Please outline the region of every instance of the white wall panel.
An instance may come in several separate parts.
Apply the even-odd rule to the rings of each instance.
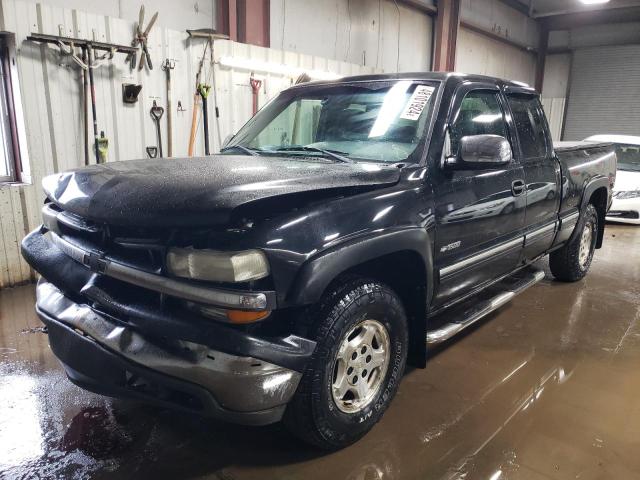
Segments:
[[[413,8],[387,0],[324,0],[320,1],[286,0],[271,0],[270,20],[271,44],[273,48],[321,56],[379,69],[386,72],[405,71],[425,71],[431,69],[431,52],[433,20],[427,15]],[[427,6],[434,3],[426,1]]]
[[[460,72],[495,76],[506,79],[524,82],[530,85],[534,85],[536,59],[533,54],[461,27],[457,41],[456,70]]]
[[[61,29],[67,35],[129,45],[135,20],[117,18],[20,0],[2,0],[4,23],[2,29],[16,33],[18,75],[20,80],[32,179],[32,185],[0,185],[0,287],[11,285],[31,279],[32,273],[20,255],[19,244],[24,235],[40,223],[40,209],[43,199],[41,180],[44,175],[83,165],[83,124],[80,69],[68,58],[61,58],[56,48],[26,42],[25,38],[32,32],[58,35]],[[155,128],[149,113],[153,101],[166,108],[166,89],[165,74],[159,66],[167,56],[176,61],[176,68],[172,71],[174,156],[187,155],[196,71],[204,46],[203,40],[191,42],[184,31],[163,28],[160,24],[155,27],[149,39],[149,48],[155,66],[152,71],[130,71],[123,54],[117,54],[111,63],[95,70],[95,75],[99,131],[103,129],[110,142],[108,161],[125,160],[145,157],[145,146],[156,144]],[[222,67],[216,63],[215,74],[220,114],[220,131],[216,127],[212,95],[209,97],[211,151],[219,150],[220,140],[234,132],[250,118],[252,111],[252,93],[249,84],[250,71]],[[296,67],[330,71],[345,75],[371,73],[376,69],[294,52],[289,52],[217,40],[214,52],[216,61],[223,55],[281,63]],[[292,78],[256,72],[256,76],[265,80],[259,94],[259,104],[264,105],[267,101],[292,83]],[[122,103],[121,83],[138,83],[143,85],[137,104],[129,105]],[[202,77],[210,83],[213,79],[211,65],[207,57]],[[203,155],[202,125],[199,125],[196,149],[197,154]],[[164,152],[167,152],[166,112],[162,120]],[[178,100],[186,111],[177,113]],[[147,15],[154,8],[147,5]]]
[[[159,14],[158,22],[165,27],[181,30],[201,28],[212,28],[216,23],[216,0],[46,0],[47,5],[56,8],[71,10],[75,9],[100,15],[132,21],[137,21],[140,7],[144,3],[146,12],[145,25],[149,20],[156,10]],[[27,0],[16,0],[27,3],[32,3]]]
[[[552,135],[552,140],[557,141],[561,140],[564,115],[566,102],[566,98],[562,97],[561,98],[543,97],[542,102]]]

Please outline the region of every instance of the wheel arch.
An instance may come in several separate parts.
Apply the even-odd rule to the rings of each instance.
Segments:
[[[359,276],[386,284],[398,294],[405,308],[409,324],[409,340],[410,344],[408,362],[414,366],[423,367],[426,363],[426,319],[427,307],[433,295],[433,267],[432,244],[429,233],[423,228],[409,228],[379,234],[350,242],[336,247],[308,261],[301,267],[286,302],[295,305],[310,305],[319,301],[324,294],[345,278]]]
[[[591,180],[585,187],[580,207],[580,212],[581,216],[585,214],[587,206],[591,204],[595,207],[598,213],[598,228],[596,244],[596,248],[601,248],[603,242],[605,223],[605,217],[608,206],[610,187],[610,182],[608,178],[600,176]],[[577,235],[577,228],[572,235]]]

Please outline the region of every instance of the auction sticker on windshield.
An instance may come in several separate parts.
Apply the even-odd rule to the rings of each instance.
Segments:
[[[401,119],[414,120],[412,121],[418,120],[422,112],[429,101],[435,89],[435,87],[423,85],[418,85],[416,88],[400,117]]]

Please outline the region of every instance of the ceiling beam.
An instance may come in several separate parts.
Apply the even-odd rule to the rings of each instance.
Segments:
[[[630,22],[636,22],[640,21],[640,7],[625,7],[600,10],[595,10],[567,13],[550,16],[536,18],[540,23],[550,30],[556,30],[567,29],[591,25]]]
[[[482,27],[466,21],[462,20],[461,19],[460,26],[465,29],[479,34],[491,39],[521,50],[521,51],[533,54],[537,54],[538,48],[527,45],[497,34]]]
[[[437,6],[427,4],[420,0],[398,0],[398,3],[409,7],[433,17],[437,15]]]
[[[530,14],[530,9],[529,5],[523,3],[518,0],[498,0],[499,2],[504,4],[514,9],[527,16],[531,15]]]

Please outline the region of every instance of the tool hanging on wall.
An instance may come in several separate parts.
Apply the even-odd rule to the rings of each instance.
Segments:
[[[93,126],[96,163],[101,163],[100,158],[98,140],[97,113],[96,104],[95,87],[94,74],[92,66],[95,61],[93,48],[89,45],[87,48],[89,81],[92,113]]]
[[[132,104],[136,103],[138,100],[138,96],[142,88],[142,85],[132,84],[122,84],[123,103]]]
[[[211,89],[211,85],[201,84],[198,87],[198,91],[200,95],[202,100],[203,122],[204,141],[205,147],[205,155],[210,155],[209,129],[208,116],[208,106],[207,99],[209,95]]]
[[[215,39],[228,39],[229,35],[220,34],[212,29],[198,29],[196,30],[186,30],[191,40],[201,38],[206,40],[196,75],[196,85],[193,102],[192,119],[188,150],[188,155],[193,156],[195,148],[195,143],[199,114],[199,105],[202,98],[199,90],[204,63],[207,53],[207,48],[210,49],[211,68],[209,72],[211,76],[215,75],[213,66],[214,58],[213,52]],[[216,115],[216,122],[218,137],[220,139],[219,111],[217,101],[217,96],[215,88],[215,78],[214,80],[214,92],[214,104]],[[205,144],[209,142],[208,135],[205,139]]]
[[[95,92],[95,84],[93,70],[112,59],[115,53],[135,53],[136,49],[132,47],[90,40],[36,33],[30,34],[26,40],[46,44],[51,44],[57,46],[60,50],[61,54],[70,56],[75,63],[88,73],[88,75],[83,75],[83,91],[86,92],[86,77],[88,76],[90,94],[93,119],[94,141],[94,152],[96,163],[101,163],[100,157]],[[85,151],[87,152],[85,161],[88,165],[88,134],[85,134]],[[88,119],[87,114],[83,115],[85,120],[84,129],[88,130]],[[95,55],[95,51],[101,51],[105,53],[99,57]],[[76,50],[78,47],[81,51],[81,57],[78,56]]]
[[[172,140],[173,136],[172,131],[172,118],[173,114],[172,109],[171,76],[171,72],[175,67],[175,61],[170,59],[166,59],[161,68],[166,72],[166,82],[167,104],[167,149],[168,157],[172,157]]]
[[[210,72],[212,79],[212,85],[214,108],[215,117],[216,125],[216,131],[218,142],[219,148],[223,147],[222,146],[222,140],[220,124],[220,114],[218,105],[217,90],[217,84],[215,76],[215,58],[214,56],[213,43],[210,50]]]
[[[138,70],[142,70],[146,61],[147,66],[151,71],[153,68],[152,60],[148,50],[148,37],[150,32],[158,17],[158,11],[153,15],[149,23],[143,32],[143,28],[145,13],[144,5],[141,5],[139,13],[139,18],[134,39],[131,45],[136,49],[132,54],[128,55],[126,61],[129,62],[131,70],[135,69],[137,51],[137,47],[140,46],[142,51],[140,60],[138,66]]]
[[[250,85],[252,90],[253,98],[253,115],[257,114],[258,108],[258,97],[259,91],[262,85],[262,80],[256,79],[252,71],[250,78]]]
[[[211,43],[209,39],[205,44],[203,54],[199,64],[198,70],[196,74],[196,91],[194,95],[191,127],[188,150],[188,155],[193,157],[195,146],[195,141],[197,133],[198,115],[198,107],[201,97],[200,98],[199,88],[201,77],[203,67],[207,49]]]
[[[101,163],[105,163],[107,159],[108,155],[109,140],[105,136],[104,131],[101,131],[100,136],[97,143],[98,145],[98,149]]]
[[[154,99],[153,105],[150,110],[150,114],[156,125],[156,132],[158,147],[159,157],[162,158],[163,156],[162,138],[161,133],[161,128],[160,121],[164,113],[164,107],[158,106],[156,101]]]
[[[85,166],[89,164],[89,149],[88,126],[88,99],[89,95],[87,91],[88,85],[88,69],[82,68],[83,96],[83,124],[84,158]],[[82,49],[82,61],[86,66],[87,59],[86,50]]]
[[[151,158],[157,158],[158,150],[157,146],[147,146],[146,148],[146,152],[150,159]]]

